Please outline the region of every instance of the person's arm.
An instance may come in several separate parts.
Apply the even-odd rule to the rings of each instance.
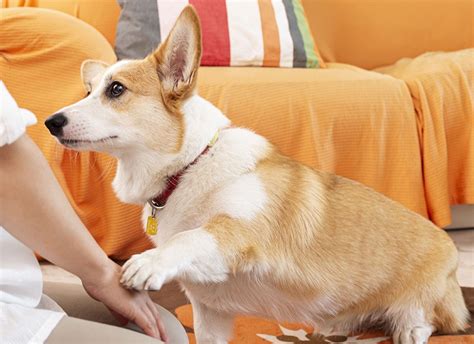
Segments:
[[[160,338],[160,332],[164,338],[163,326],[153,303],[147,293],[132,292],[123,288],[119,283],[120,267],[108,258],[87,230],[74,211],[53,174],[47,162],[36,145],[25,135],[24,135],[12,144],[0,147],[0,224],[10,233],[29,247],[53,263],[78,276],[82,281],[85,288],[91,296],[102,302],[112,310],[133,321],[149,335]]]

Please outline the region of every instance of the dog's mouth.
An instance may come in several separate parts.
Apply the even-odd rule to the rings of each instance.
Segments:
[[[118,136],[116,135],[112,135],[114,136],[111,136],[95,140],[91,140],[71,139],[65,139],[63,138],[59,139],[60,143],[66,146],[70,147],[74,147],[86,144],[88,144],[105,143],[111,140],[118,138]]]

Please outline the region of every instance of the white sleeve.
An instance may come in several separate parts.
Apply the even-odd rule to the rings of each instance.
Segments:
[[[25,109],[19,108],[14,99],[8,91],[4,84],[0,79],[0,147],[7,144],[10,144],[16,140],[25,133],[26,127],[37,122],[35,115],[31,112]]]
[[[0,302],[21,304],[24,307],[36,307],[42,295],[42,277],[40,268],[36,259],[31,250],[15,239],[6,231],[0,226],[0,273]],[[19,108],[16,102],[6,88],[3,82],[0,79],[0,147],[7,144],[10,144],[23,135],[27,126],[36,123],[36,118],[30,111]]]

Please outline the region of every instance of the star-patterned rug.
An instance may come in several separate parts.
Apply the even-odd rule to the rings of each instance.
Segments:
[[[357,344],[389,344],[393,341],[383,333],[374,331],[365,333],[353,334],[347,334],[335,333],[323,334],[312,328],[301,324],[279,323],[275,321],[252,317],[237,317],[234,324],[234,337],[230,344],[267,344],[271,343],[286,344],[294,343],[313,344],[332,344],[336,343]],[[463,288],[463,293],[471,313],[471,324],[466,328],[466,332],[455,335],[434,335],[429,339],[429,344],[474,344],[474,328],[473,324],[474,312],[474,288]],[[195,344],[192,316],[192,305],[186,304],[175,309],[175,313],[187,331],[189,339],[191,344]]]

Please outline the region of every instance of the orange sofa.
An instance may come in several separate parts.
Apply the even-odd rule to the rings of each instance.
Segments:
[[[313,34],[328,67],[324,69],[302,69],[227,67],[202,67],[198,81],[200,94],[222,109],[236,124],[249,127],[268,138],[286,154],[315,168],[331,171],[365,183],[442,226],[451,222],[450,204],[474,203],[474,73],[473,0],[411,0],[350,1],[344,0],[302,0]],[[54,111],[81,98],[84,94],[79,75],[79,64],[86,58],[101,59],[110,63],[114,62],[113,43],[120,10],[115,0],[3,0],[3,10],[0,25],[0,51],[7,59],[0,58],[1,77],[20,105],[34,111],[41,122]],[[138,207],[119,204],[110,186],[114,168],[113,159],[96,153],[76,153],[65,151],[55,143],[42,124],[29,129],[29,133],[41,147],[77,211],[102,247],[114,258],[124,259],[151,246],[140,227]],[[16,6],[55,9],[72,16],[63,15],[47,10],[38,12]],[[34,79],[36,93],[24,88]],[[451,51],[444,53],[418,55],[430,51]]]

